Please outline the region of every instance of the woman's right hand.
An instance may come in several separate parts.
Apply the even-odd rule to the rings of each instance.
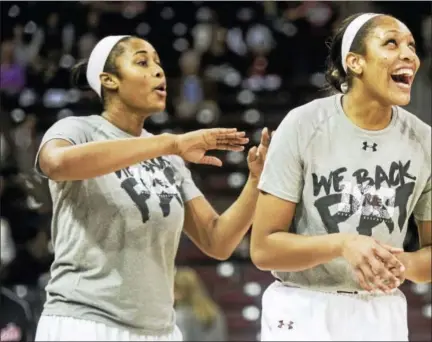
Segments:
[[[369,236],[357,235],[353,235],[346,238],[343,244],[342,251],[342,256],[350,263],[354,270],[358,279],[359,283],[364,290],[371,291],[378,289],[387,293],[393,289],[399,287],[400,283],[399,279],[403,278],[404,267],[394,254],[398,249],[381,244],[377,241]]]
[[[222,161],[216,157],[204,155],[209,150],[217,150],[240,151],[244,150],[244,145],[248,143],[249,139],[245,137],[245,132],[239,132],[234,128],[230,129],[222,128],[216,128],[212,129],[203,129],[175,136],[175,148],[176,154],[180,156],[186,161],[194,163],[218,166],[222,166]]]

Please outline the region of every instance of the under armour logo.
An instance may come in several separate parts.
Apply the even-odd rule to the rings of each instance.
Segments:
[[[283,320],[279,320],[278,328],[282,329],[283,328],[289,329],[289,330],[293,329],[293,326],[294,322],[292,321],[287,322],[287,323]]]
[[[363,144],[363,150],[365,150],[365,152],[368,148],[372,149],[373,152],[376,152],[377,150],[377,144],[375,143],[371,144],[373,145],[368,145],[366,141],[364,141]]]

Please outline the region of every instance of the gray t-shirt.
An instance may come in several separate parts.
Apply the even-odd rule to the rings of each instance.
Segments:
[[[51,268],[51,278],[46,288],[47,298],[43,314],[67,316],[96,321],[111,325],[122,325],[140,334],[155,335],[170,333],[175,326],[175,312],[173,306],[174,262],[183,226],[185,202],[201,195],[182,159],[177,156],[165,156],[143,162],[103,176],[81,181],[48,182],[53,202],[52,237],[56,259]],[[46,133],[40,146],[53,139],[64,139],[75,145],[90,142],[132,137],[100,116],[94,115],[87,117],[71,117],[58,121]],[[141,136],[150,136],[144,129]]]
[[[319,235],[342,232],[367,235],[396,247],[402,247],[407,231],[408,218],[413,212],[417,220],[431,220],[431,128],[409,112],[399,107],[394,107],[392,120],[389,126],[379,131],[366,131],[353,124],[345,114],[341,104],[341,94],[313,101],[293,110],[283,119],[272,140],[259,186],[261,190],[285,200],[298,203],[291,231],[303,235]],[[272,272],[275,276],[287,284],[315,289],[354,291],[361,289],[348,263],[341,257],[327,263],[301,272]]]

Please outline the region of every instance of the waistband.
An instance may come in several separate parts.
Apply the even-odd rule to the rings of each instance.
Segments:
[[[332,294],[350,295],[371,296],[375,297],[376,296],[390,295],[394,295],[401,291],[397,289],[393,289],[389,294],[382,292],[371,292],[364,290],[355,290],[351,291],[341,290],[335,290],[319,289],[303,287],[285,283],[281,280],[277,278],[275,278],[275,280],[284,286],[292,288],[296,288],[304,290],[313,291]]]

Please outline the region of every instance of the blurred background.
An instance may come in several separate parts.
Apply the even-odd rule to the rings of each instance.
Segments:
[[[326,54],[326,40],[340,20],[354,13],[374,11],[392,14],[407,24],[415,36],[422,65],[416,79],[409,110],[431,125],[431,35],[432,29],[431,2],[342,2],[295,1],[289,2],[260,1],[218,2],[207,1],[185,2],[145,1],[81,2],[1,1],[1,105],[0,110],[1,172],[0,185],[1,207],[1,253],[0,276],[2,288],[11,290],[31,310],[30,335],[38,319],[45,296],[43,289],[49,277],[49,268],[53,257],[50,242],[51,201],[46,182],[33,172],[35,153],[45,131],[56,121],[67,116],[79,116],[100,113],[101,104],[93,91],[82,92],[69,86],[69,68],[80,59],[87,58],[92,48],[100,38],[112,34],[132,34],[149,40],[159,52],[168,80],[168,104],[165,112],[156,114],[146,122],[146,129],[153,133],[168,132],[179,133],[204,127],[225,126],[246,130],[253,143],[257,143],[264,125],[274,130],[289,110],[316,98],[330,95],[325,88],[323,71]],[[270,274],[257,270],[250,262],[247,236],[229,261],[220,262],[207,258],[184,236],[177,258],[176,296],[178,319],[186,340],[253,341],[259,339],[259,324],[262,292],[272,281]],[[196,183],[219,211],[226,209],[238,195],[247,177],[245,153],[223,153],[224,168],[199,167],[191,166]],[[431,286],[406,283],[402,287],[408,299],[411,341],[431,341]],[[418,238],[412,217],[405,249],[412,250],[418,249]],[[2,306],[0,315],[6,315]]]

